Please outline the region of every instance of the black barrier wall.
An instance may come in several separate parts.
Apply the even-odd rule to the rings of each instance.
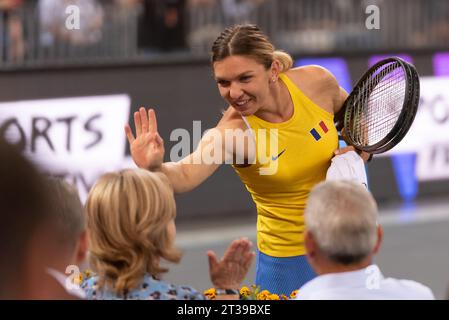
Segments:
[[[166,156],[168,161],[169,150],[176,142],[170,142],[170,132],[176,128],[183,128],[191,132],[194,120],[200,120],[203,131],[214,126],[220,118],[221,112],[226,106],[220,97],[209,66],[207,62],[164,64],[145,64],[121,66],[86,67],[82,68],[42,70],[14,71],[0,73],[0,102],[63,97],[92,96],[126,93],[131,97],[131,107],[133,112],[140,106],[154,107],[157,113],[160,133],[166,143]],[[202,185],[190,193],[178,196],[178,217],[230,214],[254,216],[255,208],[248,193],[230,166],[224,165]],[[400,200],[399,194],[389,158],[378,158],[368,165],[368,172],[371,189],[378,201],[382,203]],[[447,180],[419,183],[419,197],[449,194],[449,184]],[[366,56],[353,56],[347,58],[351,79],[357,79],[368,68]],[[433,75],[431,53],[413,54],[414,62],[421,76]],[[116,130],[123,132],[123,128],[119,126]],[[123,153],[129,153],[127,145]]]

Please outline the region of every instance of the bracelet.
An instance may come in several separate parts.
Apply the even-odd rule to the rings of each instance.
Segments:
[[[240,294],[239,290],[235,289],[215,289],[216,292],[214,293],[217,295],[240,295]]]

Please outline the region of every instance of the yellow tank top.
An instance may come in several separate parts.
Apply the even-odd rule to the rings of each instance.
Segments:
[[[326,173],[330,165],[333,153],[338,146],[338,136],[333,120],[334,116],[314,103],[284,74],[280,74],[280,78],[287,87],[291,96],[294,107],[293,116],[287,121],[280,123],[271,123],[263,120],[254,115],[243,118],[250,127],[256,140],[256,151],[259,155],[251,165],[246,167],[232,165],[250,193],[258,211],[257,230],[257,237],[258,249],[265,254],[275,257],[287,257],[305,254],[304,241],[304,219],[303,214],[307,198],[314,185],[325,179]],[[277,149],[272,139],[277,139]]]

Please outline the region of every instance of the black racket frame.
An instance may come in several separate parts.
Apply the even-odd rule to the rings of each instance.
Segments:
[[[345,111],[344,118],[345,141],[359,150],[372,154],[377,154],[385,152],[389,150],[399,143],[405,136],[409,130],[416,116],[420,95],[419,75],[415,67],[398,57],[390,57],[380,61],[371,67],[358,81],[353,90],[344,103],[343,107]],[[374,73],[383,66],[392,63],[398,63],[400,67],[404,70],[406,79],[405,96],[400,115],[394,126],[386,136],[378,142],[373,145],[363,146],[356,142],[352,136],[352,131],[350,127],[351,120],[352,106],[354,100],[360,93],[362,83]],[[371,90],[374,90],[375,86],[383,79],[380,73],[373,78],[375,85],[371,86]]]

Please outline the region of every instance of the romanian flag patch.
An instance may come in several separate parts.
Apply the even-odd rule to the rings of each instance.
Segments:
[[[317,127],[313,128],[310,130],[310,134],[313,136],[316,141],[318,141],[321,139],[322,135],[326,134],[329,130],[326,125],[322,120],[318,125]]]

